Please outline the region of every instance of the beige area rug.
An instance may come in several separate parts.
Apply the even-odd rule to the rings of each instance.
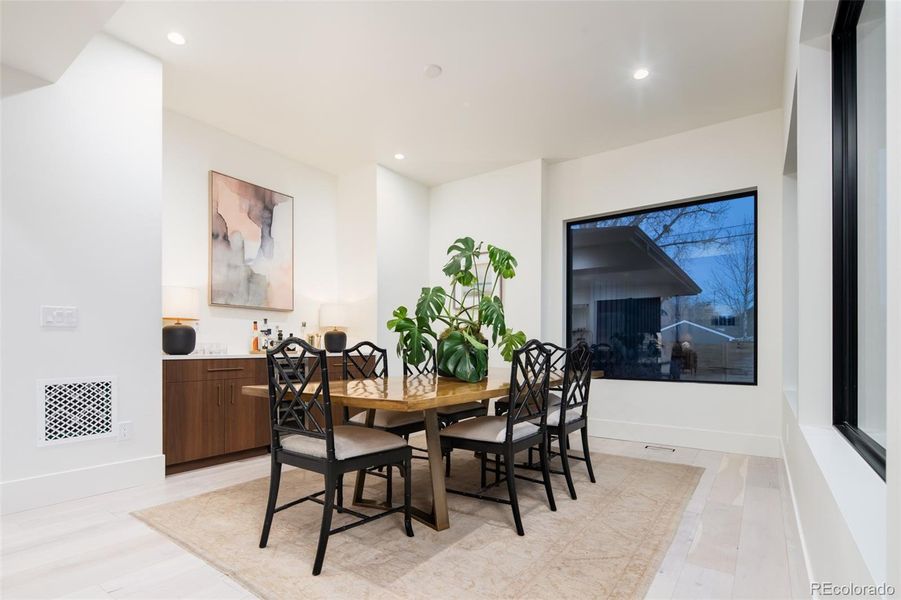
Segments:
[[[268,477],[137,512],[139,518],[233,578],[260,597],[273,600],[329,598],[643,598],[675,534],[683,512],[703,470],[697,467],[595,453],[591,454],[598,483],[591,485],[581,461],[574,461],[577,501],[570,500],[563,477],[552,474],[558,512],[548,510],[543,486],[520,480],[516,481],[526,536],[516,536],[510,506],[449,495],[451,528],[439,533],[414,520],[414,539],[404,535],[401,515],[394,515],[330,537],[321,576],[311,576],[321,516],[321,505],[306,502],[276,514],[267,549],[257,548],[268,489]],[[279,504],[321,489],[322,477],[284,466]],[[474,491],[478,486],[478,462],[469,452],[456,451],[449,487]],[[427,498],[427,462],[414,459],[414,498]],[[367,498],[384,494],[384,479],[368,477]],[[334,514],[332,528],[353,520],[351,516]],[[345,500],[352,498],[353,476],[345,477]],[[402,500],[402,482],[395,476],[396,501]],[[503,483],[489,492],[506,498],[506,487]]]

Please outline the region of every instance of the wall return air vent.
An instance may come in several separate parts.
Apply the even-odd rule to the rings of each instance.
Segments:
[[[37,443],[41,446],[52,445],[115,436],[116,410],[116,382],[114,377],[95,377],[39,380],[37,388],[38,421]]]

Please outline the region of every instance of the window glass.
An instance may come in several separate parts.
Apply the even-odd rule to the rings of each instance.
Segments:
[[[856,71],[857,129],[857,315],[858,319],[857,426],[883,447],[886,443],[886,346],[887,342],[886,319],[886,223],[886,72],[885,5],[880,0],[866,0],[857,25],[856,45],[857,65]]]
[[[603,370],[606,378],[756,384],[756,193],[750,193],[582,221],[568,225],[569,342],[584,340],[592,347],[594,368]]]

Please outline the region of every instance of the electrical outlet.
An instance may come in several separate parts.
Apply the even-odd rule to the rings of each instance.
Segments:
[[[119,423],[118,436],[118,440],[124,441],[131,439],[132,433],[133,423],[129,421],[124,421]]]

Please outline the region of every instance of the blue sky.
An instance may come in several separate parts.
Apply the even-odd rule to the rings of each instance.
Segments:
[[[693,248],[689,255],[678,261],[680,267],[688,273],[703,290],[699,297],[706,299],[712,299],[709,295],[714,283],[713,274],[718,265],[717,256],[728,249],[715,246],[708,246],[707,248],[699,247]],[[753,227],[754,221],[754,196],[741,197],[723,202],[727,207],[721,226],[727,235],[743,231],[743,225],[747,223],[749,227]],[[720,307],[725,312],[729,311],[724,307]]]

